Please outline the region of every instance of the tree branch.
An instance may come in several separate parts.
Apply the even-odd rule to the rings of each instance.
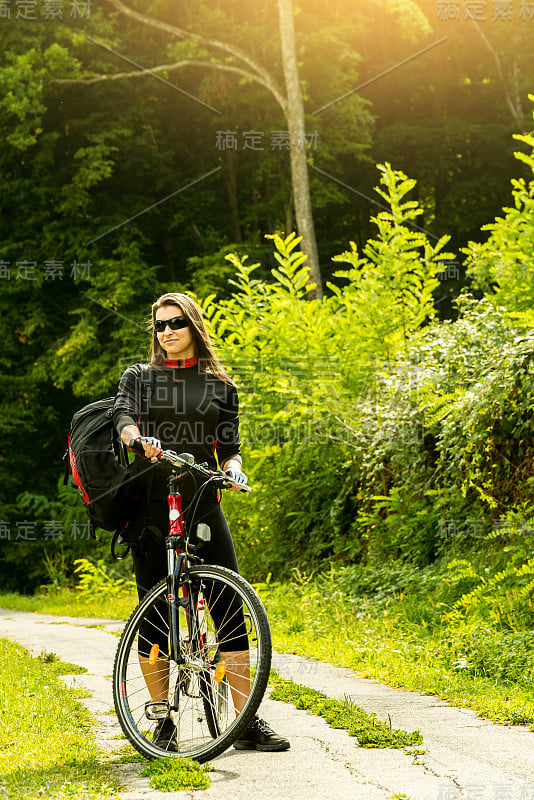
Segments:
[[[493,46],[476,21],[472,20],[473,24],[492,55],[493,55],[497,68],[498,75],[502,84],[506,102],[515,121],[520,125],[523,121],[523,116],[521,107],[517,108],[514,104],[506,85],[506,81],[500,56]]]
[[[119,0],[106,0],[120,12],[142,24],[151,26],[164,31],[172,36],[183,39],[189,39],[205,46],[211,47],[222,50],[247,64],[250,69],[257,75],[256,81],[269,89],[287,116],[287,103],[276,81],[267,69],[257,62],[248,54],[236,46],[217,40],[212,40],[141,13],[125,5]]]
[[[519,73],[517,61],[518,60],[514,59],[513,66],[513,73],[515,96],[515,107],[521,115],[521,119],[525,116],[522,105],[521,100],[519,88],[518,73]]]
[[[108,81],[118,80],[128,78],[142,77],[167,71],[169,72],[187,66],[208,67],[234,73],[247,78],[265,87],[270,91],[270,87],[257,75],[235,66],[197,60],[184,60],[173,64],[162,65],[152,68],[140,69],[135,71],[114,73],[110,74],[100,74],[90,78],[85,78],[76,79],[72,78],[56,79],[52,79],[47,83],[64,85],[77,84],[83,84],[88,85]],[[286,113],[285,103],[281,108]]]

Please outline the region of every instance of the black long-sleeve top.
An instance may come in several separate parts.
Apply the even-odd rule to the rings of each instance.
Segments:
[[[240,455],[239,421],[238,416],[238,395],[235,387],[214,376],[200,370],[196,358],[183,361],[166,361],[165,366],[153,367],[153,384],[149,406],[148,424],[141,426],[141,365],[136,364],[127,368],[121,378],[114,405],[113,420],[119,435],[126,425],[138,425],[143,435],[156,437],[161,440],[163,448],[192,454],[199,463],[207,462],[209,469],[217,468],[215,453],[221,467],[231,458]]]

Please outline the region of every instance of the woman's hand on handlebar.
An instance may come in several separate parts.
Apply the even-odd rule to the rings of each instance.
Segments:
[[[228,488],[232,491],[240,491],[242,486],[246,485],[248,483],[248,479],[246,475],[240,470],[234,467],[226,468],[224,471],[230,478],[237,482],[236,484]]]
[[[156,462],[162,453],[161,441],[154,437],[145,437],[139,436],[134,440],[142,445],[144,452],[144,456],[154,462]]]
[[[191,470],[198,471],[209,479],[217,482],[217,485],[232,491],[242,491],[247,492],[251,490],[248,484],[248,477],[240,470],[241,462],[236,459],[232,459],[225,464],[221,470],[213,471],[206,469],[207,464],[197,464],[193,455],[186,453],[178,454],[170,450],[162,450],[160,441],[153,437],[143,437],[139,435],[129,441],[128,445],[131,451],[150,459],[154,462],[160,461],[170,465],[174,469],[178,468],[179,472]]]

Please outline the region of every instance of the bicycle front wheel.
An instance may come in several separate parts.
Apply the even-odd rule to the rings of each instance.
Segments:
[[[136,749],[148,758],[167,756],[190,757],[200,762],[216,757],[230,746],[248,726],[261,702],[268,682],[271,660],[271,637],[265,609],[255,591],[242,577],[224,567],[207,565],[190,567],[188,580],[180,587],[180,598],[168,598],[166,580],[156,585],[134,610],[121,636],[115,659],[113,678],[114,700],[118,718],[125,735]],[[169,611],[177,606],[179,610],[174,616],[179,633],[177,647],[172,648]],[[160,743],[156,730],[164,723],[170,736]]]

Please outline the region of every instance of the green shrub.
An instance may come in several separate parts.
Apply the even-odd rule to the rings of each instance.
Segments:
[[[466,663],[465,669],[471,673],[498,680],[508,681],[531,687],[534,681],[534,631],[530,630],[516,632],[510,631],[499,632],[487,625],[480,624],[451,636],[447,643],[449,656],[452,664],[462,658]]]
[[[98,597],[104,600],[129,598],[135,593],[136,585],[135,580],[126,580],[109,572],[102,559],[94,563],[87,559],[76,559],[75,564],[75,571],[80,579],[76,587],[79,598],[89,600]]]

